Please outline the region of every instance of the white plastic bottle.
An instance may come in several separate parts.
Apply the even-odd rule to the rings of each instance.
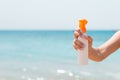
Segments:
[[[78,37],[78,40],[82,42],[85,46],[83,49],[79,50],[78,51],[78,63],[81,65],[87,65],[88,63],[88,40],[87,40],[84,38]],[[85,33],[84,35],[86,35]]]

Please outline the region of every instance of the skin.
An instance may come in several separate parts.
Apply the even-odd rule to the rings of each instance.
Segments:
[[[74,38],[73,45],[76,50],[80,49],[78,50],[80,50],[84,48],[85,47],[83,43],[78,40],[78,37],[84,38],[88,40],[88,43],[89,47],[88,45],[89,52],[88,50],[89,54],[87,55],[89,55],[89,59],[93,60],[94,61],[99,62],[103,60],[109,56],[109,55],[113,53],[120,48],[120,31],[116,32],[110,39],[100,46],[98,47],[93,47],[92,44],[93,40],[91,36],[84,36],[81,30],[80,29],[76,29],[78,30],[75,30],[74,34]]]

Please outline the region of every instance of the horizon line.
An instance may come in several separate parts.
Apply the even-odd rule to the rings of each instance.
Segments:
[[[12,27],[12,29],[8,28],[9,29],[5,28],[7,29],[3,28],[4,29],[0,29],[0,31],[14,31],[12,30],[17,31],[23,31],[21,30],[26,31],[34,31],[32,30],[36,31],[40,30],[38,31],[52,31],[50,30],[54,31],[52,30],[59,31],[65,31],[63,30],[67,31],[71,31],[76,30],[76,28],[68,29],[49,29],[51,28],[47,29],[40,29],[30,28],[22,29],[24,28],[19,29],[21,28],[16,29],[18,28],[14,29],[16,28],[13,29]],[[120,29],[87,29],[87,31],[116,31],[120,30]]]

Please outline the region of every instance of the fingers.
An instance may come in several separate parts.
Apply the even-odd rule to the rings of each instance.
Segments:
[[[88,37],[84,34],[83,33],[80,29],[76,29],[74,33],[74,38],[77,39],[78,39],[79,36],[88,40]]]
[[[79,35],[79,34],[76,30],[74,33],[74,38],[77,39],[78,39]]]
[[[92,44],[93,40],[91,36],[88,36],[88,43],[91,44]]]
[[[74,39],[73,44],[73,45],[76,50],[81,49],[83,49],[85,47],[84,44],[77,39]]]
[[[78,37],[84,38],[84,39],[88,40],[89,47],[93,46],[92,45],[93,40],[91,36],[88,36],[82,33],[83,32],[79,29],[76,29],[74,33],[74,37],[73,46],[76,50],[81,49],[83,49],[85,46],[82,42],[78,40]]]
[[[77,39],[78,39],[78,37],[83,35],[83,34],[80,29],[76,29],[78,30],[75,30],[74,34],[74,38]]]
[[[79,48],[84,48],[84,44],[77,39],[73,42],[77,45],[78,45]]]
[[[77,50],[79,49],[79,47],[73,43],[73,47]]]

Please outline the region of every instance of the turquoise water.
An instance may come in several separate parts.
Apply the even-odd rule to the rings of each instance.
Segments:
[[[120,80],[120,70],[119,65],[120,67],[120,61],[119,56],[120,58],[120,52],[119,50],[117,51],[102,62],[99,62],[99,63],[89,60],[89,65],[87,66],[80,66],[77,62],[77,53],[74,49],[72,45],[73,37],[73,31],[0,31],[0,80],[102,80],[100,79],[107,80]],[[116,31],[88,31],[88,33],[87,34],[92,36],[94,41],[92,46],[99,46],[109,39],[115,32]]]

